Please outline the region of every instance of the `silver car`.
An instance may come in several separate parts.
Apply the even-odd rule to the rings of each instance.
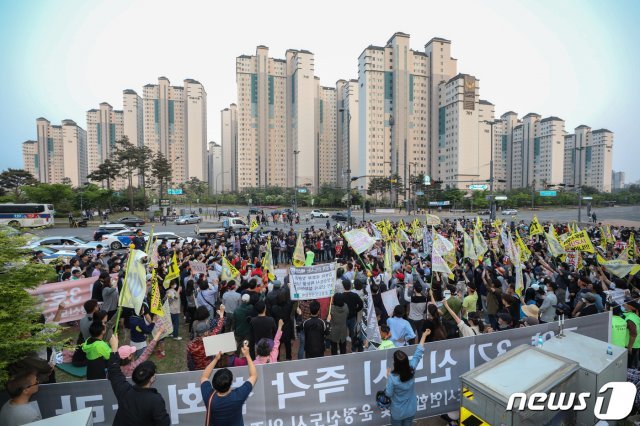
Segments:
[[[59,236],[52,236],[32,241],[29,243],[29,247],[35,247],[42,246],[51,248],[55,250],[71,251],[72,252],[79,248],[83,250],[83,253],[91,254],[97,247],[100,242],[90,241],[86,241],[77,237]]]
[[[202,222],[202,218],[197,215],[193,214],[189,214],[191,215],[186,215],[178,217],[175,221],[176,226],[177,225],[194,224],[200,223]]]

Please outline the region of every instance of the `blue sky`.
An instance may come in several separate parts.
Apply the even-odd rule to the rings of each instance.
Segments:
[[[55,123],[69,117],[86,128],[86,111],[105,101],[121,110],[123,89],[131,88],[141,93],[143,84],[154,83],[164,74],[177,86],[187,77],[202,81],[208,93],[208,140],[220,141],[220,110],[236,100],[235,56],[254,53],[256,45],[265,44],[273,57],[283,57],[287,48],[307,49],[315,53],[316,74],[324,85],[333,86],[339,78],[357,78],[357,57],[368,44],[383,45],[395,31],[409,32],[413,49],[420,50],[429,39],[436,36],[452,40],[452,55],[458,59],[458,70],[479,77],[481,97],[495,103],[497,116],[512,109],[522,116],[529,112],[562,117],[569,132],[581,124],[615,131],[614,169],[627,172],[627,182],[640,179],[640,167],[635,166],[639,154],[640,120],[632,103],[640,92],[631,79],[640,68],[638,51],[640,2],[631,0],[611,1],[544,0],[532,1],[330,1],[312,3],[296,1],[246,2],[119,0],[101,1],[69,0],[52,1],[28,0],[16,1],[0,0],[0,78],[3,88],[0,100],[0,168],[22,167],[21,142],[35,138],[35,118],[43,116]]]

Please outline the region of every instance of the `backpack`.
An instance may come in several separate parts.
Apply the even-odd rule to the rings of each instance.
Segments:
[[[376,393],[376,403],[378,407],[379,408],[383,410],[388,410],[389,409],[391,404],[391,400],[386,394],[384,390],[381,390]]]

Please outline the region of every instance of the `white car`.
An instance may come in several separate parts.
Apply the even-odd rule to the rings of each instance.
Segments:
[[[102,238],[101,243],[104,247],[108,247],[112,250],[118,250],[123,248],[127,248],[135,236],[136,234],[136,230],[121,230],[123,231],[118,231],[111,234],[103,235]],[[143,237],[147,238],[149,232],[143,231]]]
[[[42,259],[45,264],[48,264],[56,259],[61,258],[66,262],[75,256],[75,252],[71,251],[63,250],[55,250],[48,247],[40,246],[35,246],[33,247],[29,247],[34,253],[38,251],[42,251],[44,255]]]
[[[174,242],[181,244],[186,243],[184,242],[190,243],[197,240],[191,237],[182,237],[172,232],[156,232],[153,236],[158,245],[164,239],[166,239],[169,245]],[[145,240],[147,239],[145,236]]]
[[[518,213],[519,212],[515,209],[506,209],[502,211],[502,215],[509,216],[517,215]]]
[[[86,241],[77,237],[52,236],[32,241],[29,243],[29,247],[45,246],[55,250],[60,250],[74,252],[77,248],[82,249],[84,253],[90,254],[96,249],[100,242],[91,241],[91,242]]]
[[[181,216],[176,219],[175,222],[176,225],[193,224],[201,223],[202,222],[202,218],[195,214],[191,214],[189,215]]]
[[[329,213],[324,212],[318,209],[314,210],[313,209],[310,213],[310,217],[313,218],[328,218],[330,217]]]

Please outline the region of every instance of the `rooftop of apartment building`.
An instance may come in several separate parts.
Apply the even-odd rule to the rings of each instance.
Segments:
[[[558,117],[554,116],[550,116],[550,117],[545,118],[540,121],[542,122],[559,121],[564,121],[564,120]]]

